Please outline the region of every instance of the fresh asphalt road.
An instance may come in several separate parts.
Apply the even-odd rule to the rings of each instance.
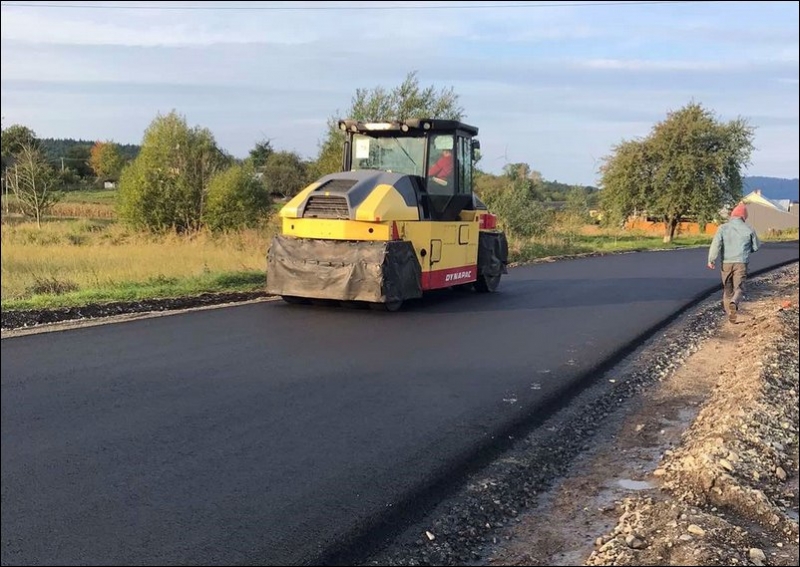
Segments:
[[[403,502],[411,492],[447,474],[457,462],[516,422],[542,414],[583,376],[685,306],[719,288],[719,274],[705,267],[706,248],[586,258],[512,269],[496,294],[438,293],[396,314],[264,302],[2,340],[2,564],[166,565],[179,564],[316,564],[329,550]],[[751,258],[754,272],[798,259],[798,243],[769,244]]]

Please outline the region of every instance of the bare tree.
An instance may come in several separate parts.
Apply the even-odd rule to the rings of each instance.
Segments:
[[[57,175],[40,151],[30,144],[23,144],[20,150],[15,156],[14,163],[7,171],[7,182],[14,194],[24,215],[36,218],[37,227],[41,228],[41,219],[61,197],[61,193],[57,191],[58,183]]]

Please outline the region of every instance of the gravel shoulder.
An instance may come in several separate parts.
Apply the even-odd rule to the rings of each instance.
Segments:
[[[493,565],[798,565],[798,294],[797,266],[784,270],[781,279],[769,276],[753,282],[751,295],[737,324],[725,322],[690,355],[680,367],[637,397],[624,418],[606,428],[597,444],[581,458],[547,495],[544,505],[510,531],[508,543],[492,551],[488,562]]]
[[[736,324],[726,320],[716,295],[685,314],[627,358],[540,427],[512,443],[508,451],[488,465],[467,473],[466,481],[434,507],[418,511],[418,518],[387,546],[360,561],[370,565],[798,565],[798,265],[794,264],[752,279]]]

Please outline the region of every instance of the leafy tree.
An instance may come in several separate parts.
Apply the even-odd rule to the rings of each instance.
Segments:
[[[13,157],[13,164],[6,170],[6,181],[14,194],[24,215],[35,218],[37,227],[41,228],[41,219],[60,198],[62,194],[57,190],[58,181],[55,171],[49,164],[40,150],[31,144],[23,144],[18,152]]]
[[[742,195],[742,183],[741,168],[748,165],[753,149],[754,129],[742,118],[723,123],[717,120],[710,112],[694,102],[668,115],[666,119],[654,126],[649,136],[642,140],[624,142],[617,146],[614,154],[605,158],[601,171],[602,203],[607,213],[618,219],[624,219],[635,211],[645,211],[649,217],[660,219],[665,225],[664,242],[671,242],[681,219],[691,215],[702,224],[716,217],[721,209],[738,201]]]
[[[552,224],[553,220],[552,213],[544,208],[539,202],[535,201],[523,185],[515,184],[509,190],[502,194],[495,204],[495,209],[500,223],[508,234],[513,237],[528,238],[545,234]]]
[[[583,222],[587,222],[589,219],[589,197],[585,190],[582,187],[576,186],[567,194],[566,203],[566,212]]]
[[[528,164],[523,163],[507,164],[504,171],[508,186],[494,201],[492,205],[498,216],[499,222],[512,237],[528,238],[544,234],[551,226],[553,222],[553,216],[550,211],[546,210],[536,198],[536,187],[541,181],[541,173],[532,170]]]
[[[344,134],[337,129],[334,129],[335,117],[328,120],[328,133],[326,139],[321,143],[318,157],[311,167],[311,175],[316,179],[335,172],[341,171],[342,167],[342,159],[344,140]]]
[[[569,195],[577,188],[581,189],[585,194],[590,203],[597,199],[596,188],[589,186],[579,186],[571,185],[555,181],[547,181],[543,180],[538,192],[540,193],[543,201],[559,202],[569,200]]]
[[[141,145],[127,144],[117,144],[121,154],[126,163],[131,161],[137,157],[141,149]]]
[[[491,174],[478,170],[474,174],[473,188],[474,192],[487,206],[491,210],[495,208],[494,205],[496,201],[509,185],[506,177]]]
[[[213,176],[209,185],[207,203],[203,215],[204,225],[215,231],[237,229],[243,227],[255,226],[267,216],[269,211],[271,200],[263,185],[257,180],[252,165],[234,165],[234,166]]]
[[[341,170],[344,135],[338,128],[338,119],[347,118],[365,121],[387,121],[419,118],[462,119],[465,110],[458,104],[458,96],[452,88],[444,88],[438,91],[432,86],[421,89],[416,71],[408,74],[403,82],[390,90],[380,86],[369,89],[358,88],[352,98],[350,107],[343,116],[331,117],[328,122],[328,132],[320,147],[320,151],[313,170],[314,176],[318,177]]]
[[[567,193],[566,198],[565,207],[563,211],[560,215],[560,221],[563,227],[572,239],[581,232],[582,227],[590,221],[589,210],[589,196],[583,187],[575,186]]]
[[[90,154],[90,165],[95,174],[98,179],[103,181],[110,180],[117,181],[124,165],[124,160],[116,144],[112,142],[98,142],[92,146]]]
[[[268,158],[274,153],[270,140],[266,139],[257,143],[253,149],[249,151],[249,156],[250,160],[257,171],[260,171],[266,163]]]
[[[185,118],[173,111],[165,116],[158,115],[145,132],[140,152],[135,160],[123,170],[120,180],[118,204],[120,217],[129,224],[154,231],[170,229],[180,232],[200,229],[209,182],[216,173],[232,164],[232,158],[219,149],[210,130],[198,127],[189,128]]]
[[[75,144],[69,146],[65,153],[65,158],[66,166],[74,171],[75,174],[81,178],[87,179],[93,174],[93,170],[90,164],[92,146],[89,144]]]
[[[273,153],[267,160],[263,169],[263,179],[265,187],[270,195],[290,197],[295,195],[308,184],[307,166],[297,154],[293,152],[282,151]]]
[[[90,140],[79,140],[68,138],[38,138],[37,142],[48,160],[54,167],[61,168],[71,167],[84,179],[95,176],[89,162],[91,149],[95,142]],[[125,163],[133,160],[140,149],[138,145],[124,144],[115,144]]]
[[[58,182],[62,190],[67,191],[74,189],[80,184],[81,179],[76,170],[70,167],[65,167],[62,169],[58,169],[56,172]]]
[[[81,140],[69,139],[37,138],[39,146],[49,163],[56,168],[62,168],[62,162],[64,167],[72,165],[67,158],[70,156],[70,150],[76,147],[86,148],[87,159],[88,161],[88,153],[94,142]]]
[[[601,169],[602,177],[601,206],[605,212],[604,219],[607,224],[622,226],[629,217],[638,213],[638,210],[646,200],[646,196],[655,191],[652,181],[652,159],[648,152],[647,144],[643,141],[634,140],[622,142],[615,147],[613,158],[607,158]]]
[[[541,173],[532,169],[528,163],[510,163],[503,167],[503,172],[506,177],[513,182],[524,184],[533,196],[540,192],[539,188],[543,183],[543,178]]]
[[[22,152],[24,148],[33,149],[38,149],[39,144],[34,131],[28,127],[17,124],[15,124],[1,130],[0,143],[2,158],[2,166],[3,170],[13,162],[13,157]]]
[[[542,205],[541,189],[544,183],[541,173],[532,169],[528,163],[509,163],[503,169],[503,175],[496,176],[480,172],[475,178],[475,191],[488,208],[497,214],[500,223],[510,236],[527,238],[544,234],[553,224],[553,214]]]

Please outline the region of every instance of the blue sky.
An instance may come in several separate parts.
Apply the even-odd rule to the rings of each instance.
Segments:
[[[745,174],[799,178],[798,2],[467,2],[163,2],[2,2],[0,61],[3,127],[18,123],[31,127],[39,136],[140,143],[145,129],[157,114],[177,110],[190,124],[210,128],[221,147],[241,158],[260,140],[270,139],[275,149],[296,151],[305,158],[315,158],[329,118],[348,110],[356,88],[395,87],[414,70],[422,87],[454,88],[465,111],[464,121],[480,128],[484,169],[498,173],[507,162],[525,162],[549,180],[596,186],[600,162],[619,142],[647,135],[655,124],[692,101],[701,104],[723,121],[745,117],[755,128],[755,153]]]

